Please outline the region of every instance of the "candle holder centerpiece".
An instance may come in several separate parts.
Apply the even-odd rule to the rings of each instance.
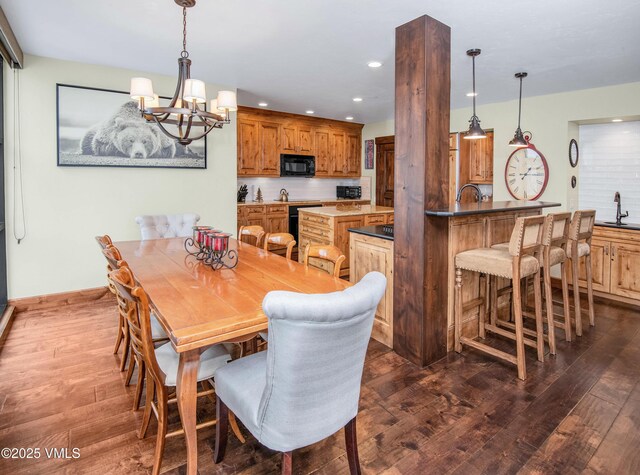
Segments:
[[[185,249],[189,255],[193,256],[198,260],[211,267],[215,270],[225,267],[230,269],[235,267],[238,262],[238,255],[236,250],[229,248],[229,239],[231,234],[216,230],[209,226],[193,226],[193,235],[185,240]]]

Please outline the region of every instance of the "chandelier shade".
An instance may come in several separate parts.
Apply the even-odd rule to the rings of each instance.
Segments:
[[[214,129],[221,128],[226,124],[230,123],[229,112],[237,110],[237,100],[235,91],[218,91],[216,103],[211,102],[211,110],[206,112],[206,85],[202,80],[192,79],[190,74],[191,62],[186,46],[187,30],[187,8],[195,6],[195,0],[174,0],[183,9],[183,46],[178,63],[178,77],[175,91],[167,106],[160,106],[158,95],[153,93],[153,85],[150,79],[137,77],[131,79],[130,97],[136,100],[142,115],[147,121],[156,123],[163,133],[182,144],[187,145],[193,141],[201,139]]]

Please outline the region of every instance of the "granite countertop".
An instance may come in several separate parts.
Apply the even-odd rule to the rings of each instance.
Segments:
[[[381,206],[369,205],[363,205],[359,208],[347,209],[339,209],[335,206],[329,206],[314,208],[306,208],[299,210],[301,212],[331,217],[352,216],[372,214],[389,214],[394,212],[394,208]]]
[[[560,206],[560,203],[537,201],[516,200],[514,201],[503,201],[483,202],[462,204],[458,203],[452,204],[449,208],[425,210],[425,214],[429,216],[450,217],[501,212],[508,211],[516,211]]]
[[[324,199],[302,200],[292,200],[285,202],[277,200],[265,200],[262,202],[255,202],[251,201],[242,203],[238,201],[237,206],[253,206],[276,205],[312,205],[317,203],[319,207],[322,203],[345,202],[356,202],[354,203],[363,202],[368,202],[371,200],[361,199],[342,199],[334,198],[332,199]]]
[[[624,223],[620,226],[614,223],[604,222],[600,221],[596,221],[595,224],[597,226],[612,228],[616,229],[627,230],[640,231],[640,224],[634,223]]]
[[[356,228],[349,228],[348,231],[350,232],[393,241],[394,240],[393,231],[393,223],[388,225],[374,225]],[[386,229],[390,229],[390,232],[385,230]]]

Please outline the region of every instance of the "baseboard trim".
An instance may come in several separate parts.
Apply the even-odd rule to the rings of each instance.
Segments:
[[[640,301],[626,297],[611,294],[594,290],[593,293],[595,301],[604,301],[604,303],[610,303],[614,302],[620,305],[631,308],[636,309],[640,308]],[[553,288],[561,289],[561,279],[556,277],[551,277],[551,283]],[[580,286],[580,294],[587,295],[587,289]],[[571,292],[573,287],[570,283],[568,287]]]
[[[7,305],[3,313],[0,317],[0,352],[7,337],[16,314],[15,307],[11,305]]]
[[[9,300],[9,305],[15,307],[15,313],[33,310],[41,310],[56,307],[100,300],[104,298],[108,298],[112,295],[108,287],[102,287],[45,295],[14,299]]]

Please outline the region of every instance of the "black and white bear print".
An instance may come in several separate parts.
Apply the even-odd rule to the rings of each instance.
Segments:
[[[115,115],[107,120],[89,129],[81,141],[81,151],[82,155],[105,156],[117,156],[135,159],[154,158],[173,158],[176,154],[176,142],[164,134],[157,126],[148,123],[142,118],[136,102],[130,101],[123,104]]]

